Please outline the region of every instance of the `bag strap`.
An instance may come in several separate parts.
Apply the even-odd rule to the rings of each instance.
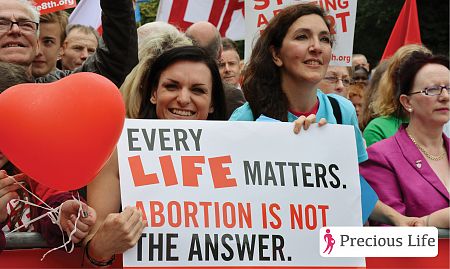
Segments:
[[[342,124],[342,115],[339,103],[336,99],[332,97],[327,95],[328,98],[330,102],[333,109],[333,114],[336,119],[337,123],[338,124]]]

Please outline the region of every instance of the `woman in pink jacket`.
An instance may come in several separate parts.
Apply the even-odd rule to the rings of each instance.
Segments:
[[[374,144],[368,148],[369,159],[360,165],[360,171],[377,193],[382,201],[402,214],[412,217],[426,217],[434,212],[449,206],[450,167],[449,162],[449,139],[443,132],[443,126],[450,120],[449,105],[449,60],[445,57],[422,52],[416,52],[399,68],[397,97],[398,107],[397,115],[409,117],[409,124],[402,126],[394,136]]]

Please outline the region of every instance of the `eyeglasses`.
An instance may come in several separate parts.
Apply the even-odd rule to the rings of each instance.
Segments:
[[[38,29],[39,23],[32,21],[27,20],[17,21],[13,21],[6,19],[0,19],[0,32],[6,32],[11,30],[14,24],[18,26],[21,31],[29,33],[35,33]]]
[[[442,94],[443,89],[446,89],[449,93],[450,85],[435,85],[437,86],[433,86],[423,89],[425,90],[410,93],[407,95],[412,95],[420,93],[423,93],[424,95],[431,96],[437,96]]]
[[[342,79],[344,78],[330,77],[324,77],[324,80],[331,84],[332,84],[336,85],[340,79],[340,81],[342,81],[343,86],[347,87],[348,86],[350,85],[352,81],[349,79],[346,78]]]

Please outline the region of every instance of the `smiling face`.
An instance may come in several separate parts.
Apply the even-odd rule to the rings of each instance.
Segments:
[[[436,96],[428,96],[420,93],[407,96],[402,94],[401,100],[403,99],[402,104],[407,111],[410,107],[412,110],[410,117],[410,122],[415,121],[422,125],[427,126],[433,125],[442,126],[450,120],[450,107],[448,90],[443,90],[441,94]],[[418,71],[414,79],[413,87],[410,92],[414,92],[421,91],[431,86],[438,86],[449,85],[450,72],[445,66],[437,64],[427,64]]]
[[[57,22],[53,23],[42,23],[40,26],[39,42],[40,46],[38,54],[34,60],[32,66],[32,72],[33,76],[37,77],[44,76],[56,69],[56,65],[57,59],[61,49],[61,28]]]
[[[274,62],[281,70],[281,75],[282,81],[292,81],[297,84],[299,83],[314,84],[318,83],[325,75],[331,56],[331,37],[327,26],[323,19],[318,15],[314,14],[299,17],[289,28],[283,40],[282,45],[279,51],[272,50]]]
[[[212,99],[212,78],[210,70],[203,62],[179,61],[168,67],[161,73],[157,87],[153,92],[150,100],[156,107],[156,114],[158,119],[200,120],[207,120],[208,114],[213,112]]]
[[[0,61],[14,63],[26,66],[29,66],[34,59],[37,53],[38,41],[36,32],[26,32],[21,30],[17,25],[13,25],[9,31],[4,32],[0,32]],[[15,0],[0,0],[0,19],[15,21],[34,21],[29,11],[23,3]]]

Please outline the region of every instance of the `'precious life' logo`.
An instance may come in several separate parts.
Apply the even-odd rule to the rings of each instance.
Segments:
[[[326,254],[327,250],[329,255],[333,249],[334,243],[335,245],[335,240],[332,235],[330,231],[330,229],[326,229],[326,233],[323,238],[327,245],[326,246],[325,250],[322,252]]]
[[[323,257],[435,257],[438,253],[438,230],[434,227],[322,227],[320,231],[320,255]]]

